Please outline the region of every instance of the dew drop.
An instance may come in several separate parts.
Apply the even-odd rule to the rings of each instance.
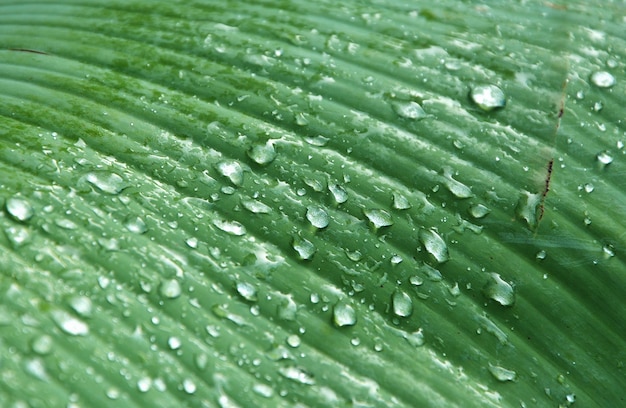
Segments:
[[[141,377],[137,382],[137,388],[140,392],[145,393],[149,391],[151,389],[152,385],[152,379],[149,377]]]
[[[480,85],[482,86],[477,86],[471,89],[470,94],[471,100],[480,108],[485,111],[492,111],[492,110],[505,107],[506,102],[504,92],[498,87],[494,85]]]
[[[348,326],[352,326],[356,324],[356,312],[352,306],[342,301],[337,303],[333,309],[333,321],[336,326],[341,327]]]
[[[419,233],[419,239],[422,244],[426,250],[437,263],[443,263],[449,260],[449,255],[448,248],[445,242],[441,236],[433,229],[422,229]]]
[[[514,288],[508,283],[501,278],[499,274],[495,273],[490,273],[490,277],[483,289],[483,294],[487,297],[504,306],[511,306],[514,304],[515,300]]]
[[[123,178],[118,174],[106,171],[95,171],[87,173],[83,178],[89,183],[94,186],[101,191],[108,194],[115,195],[119,194],[127,186]]]
[[[609,88],[615,85],[616,81],[614,76],[610,73],[606,71],[597,71],[592,74],[590,78],[593,84],[600,88]]]
[[[169,337],[167,343],[168,343],[168,347],[172,350],[178,350],[182,346],[182,342],[181,341],[178,337],[172,336],[173,337]]]
[[[414,275],[409,278],[409,283],[411,283],[411,285],[418,286],[419,286],[423,285],[424,281],[422,278],[416,275]]]
[[[185,379],[182,384],[184,392],[191,395],[195,393],[197,389],[197,387],[195,383],[190,379]]]
[[[409,343],[410,344],[415,347],[420,347],[424,345],[425,341],[422,329],[421,328],[416,331],[408,334],[405,334],[405,338]]]
[[[515,210],[517,217],[526,221],[528,227],[532,230],[536,229],[539,221],[538,214],[541,202],[542,194],[538,193],[534,194],[526,191],[523,191],[520,197]]]
[[[274,391],[272,387],[268,385],[260,383],[256,383],[252,388],[253,391],[257,394],[265,398],[270,398],[274,395]]]
[[[89,328],[87,324],[80,320],[74,317],[65,311],[60,310],[56,310],[51,312],[51,316],[54,321],[62,331],[68,334],[75,336],[86,336],[89,332]]]
[[[491,210],[487,207],[482,204],[475,204],[470,207],[468,211],[469,211],[469,213],[472,217],[477,219],[482,218],[486,216],[490,213]]]
[[[25,222],[32,218],[34,214],[34,210],[29,202],[22,198],[16,197],[12,197],[7,200],[5,204],[6,209],[9,215],[15,220],[21,222]]]
[[[329,222],[329,217],[326,211],[322,207],[316,206],[308,206],[306,213],[306,217],[310,224],[316,228],[322,229],[328,226]]]
[[[243,168],[239,162],[235,161],[223,161],[216,164],[216,169],[221,175],[229,180],[233,185],[238,186],[242,186],[244,177],[244,172]]]
[[[394,191],[393,196],[393,201],[392,206],[394,209],[401,210],[406,210],[411,208],[411,204],[410,203],[406,197]]]
[[[52,350],[53,346],[53,340],[51,336],[44,334],[33,339],[31,346],[32,351],[37,354],[41,355],[45,355],[49,354]]]
[[[256,302],[258,299],[257,294],[257,290],[255,286],[247,282],[238,282],[236,285],[236,289],[239,295],[246,300],[252,302]]]
[[[417,102],[411,101],[409,102],[396,102],[392,103],[392,107],[396,114],[401,117],[408,119],[414,120],[418,120],[427,117],[426,113],[420,105]]]
[[[452,177],[451,170],[447,169],[444,173],[443,183],[446,187],[455,197],[460,198],[469,198],[474,196],[470,188],[464,184],[456,180]]]
[[[583,187],[586,193],[590,193],[594,191],[594,187],[593,184],[589,183],[586,183]]]
[[[230,221],[215,219],[217,220],[213,220],[213,224],[219,229],[232,235],[237,236],[242,236],[246,234],[246,228],[240,223],[236,221]]]
[[[540,250],[536,255],[536,259],[540,261],[546,259],[547,255],[547,252],[544,250]]]
[[[393,221],[391,215],[387,212],[383,210],[379,209],[366,209],[362,211],[366,217],[375,230],[377,230],[383,227],[387,227],[393,225]]]
[[[501,382],[514,381],[516,378],[516,372],[497,365],[492,365],[490,362],[488,366],[489,371],[497,380]]]
[[[193,237],[190,237],[185,240],[186,245],[190,248],[193,249],[197,249],[198,247],[199,242],[197,238]]]
[[[317,147],[321,147],[326,146],[330,139],[320,135],[313,137],[306,137],[304,138],[305,142],[309,144]]]
[[[287,337],[286,342],[290,347],[295,348],[299,347],[301,343],[301,340],[299,336],[294,334]]]
[[[293,237],[292,244],[293,249],[297,252],[301,260],[310,260],[316,252],[316,248],[314,244],[306,239],[297,235]]]
[[[162,282],[159,289],[160,294],[164,297],[170,299],[174,299],[180,296],[182,292],[182,289],[178,280],[174,279],[169,279]]]
[[[613,162],[613,158],[612,154],[608,151],[602,151],[596,155],[596,158],[601,169],[605,167]]]
[[[341,185],[337,184],[330,184],[329,183],[328,188],[332,195],[336,203],[339,204],[345,203],[348,199],[348,194],[347,192]]]
[[[69,300],[69,304],[72,309],[79,315],[83,317],[90,317],[93,312],[93,304],[90,298],[86,296],[74,296]]]
[[[394,315],[401,317],[407,317],[411,315],[413,311],[413,305],[411,297],[405,292],[400,290],[395,290],[392,295],[392,308]]]
[[[256,145],[250,148],[247,152],[248,156],[255,162],[260,165],[266,165],[272,162],[276,158],[277,154],[274,145],[274,141],[268,141],[264,144],[260,145]]]
[[[252,199],[244,199],[240,202],[244,208],[252,213],[257,214],[267,214],[272,211],[271,207],[270,207],[263,203],[259,201]]]
[[[313,376],[302,368],[294,366],[287,367],[281,367],[279,370],[280,375],[288,379],[301,384],[308,385],[314,385],[315,383]]]
[[[147,227],[144,221],[141,217],[135,216],[129,216],[124,222],[125,228],[129,231],[136,234],[142,234],[147,232]]]

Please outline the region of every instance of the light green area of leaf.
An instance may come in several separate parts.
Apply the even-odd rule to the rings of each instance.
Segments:
[[[626,92],[626,2],[497,2],[295,1],[55,1],[0,2],[0,407],[295,406],[517,407],[624,406],[626,346],[626,212],[624,96]]]

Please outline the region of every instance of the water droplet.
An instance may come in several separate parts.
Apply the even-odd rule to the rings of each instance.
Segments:
[[[495,273],[489,273],[490,277],[487,283],[483,289],[483,294],[487,297],[504,306],[511,306],[514,304],[515,300],[514,288],[508,283],[501,278],[499,274]]]
[[[540,250],[536,255],[536,259],[541,261],[542,260],[546,259],[547,255],[547,252],[544,250]]]
[[[34,214],[33,208],[29,202],[22,198],[16,197],[12,197],[7,200],[5,204],[6,209],[9,215],[15,220],[21,222],[25,222],[32,218]]]
[[[260,145],[256,145],[251,148],[247,151],[248,156],[255,162],[260,165],[266,165],[270,163],[275,159],[277,154],[274,145],[274,141],[268,141],[264,144]]]
[[[421,328],[416,331],[409,334],[405,334],[404,337],[409,343],[410,344],[415,347],[420,347],[424,345],[425,341],[422,329]]]
[[[398,193],[394,192],[393,195],[393,202],[392,206],[394,209],[401,210],[406,210],[411,208],[411,204],[410,203],[406,197]]]
[[[162,282],[159,289],[160,295],[169,299],[174,299],[180,296],[182,292],[181,284],[175,279],[169,279]]]
[[[74,230],[79,227],[78,226],[77,224],[70,220],[69,219],[61,218],[62,219],[57,219],[55,220],[55,224],[59,227],[63,229],[70,230]]]
[[[261,396],[266,398],[270,398],[274,395],[274,391],[272,387],[268,385],[260,383],[256,383],[252,388],[255,393]]]
[[[477,86],[471,89],[470,94],[471,100],[480,108],[485,111],[490,111],[495,109],[504,107],[506,103],[504,92],[498,87],[494,85],[480,85],[482,86]]]
[[[597,160],[600,166],[600,168],[603,168],[613,162],[613,157],[610,151],[603,151],[599,153],[598,153],[596,157]]]
[[[586,193],[590,193],[594,191],[594,187],[593,184],[589,183],[586,183],[583,187]]]
[[[497,380],[502,382],[513,381],[516,379],[516,372],[497,365],[492,365],[490,362],[488,366],[489,371]]]
[[[293,299],[292,295],[282,295],[277,310],[277,317],[282,320],[290,321],[294,321],[296,318],[297,309],[297,305]]]
[[[140,392],[144,393],[149,391],[152,385],[152,379],[149,377],[141,377],[137,382],[137,387]]]
[[[531,230],[535,230],[538,225],[538,214],[541,202],[542,196],[541,192],[535,194],[525,191],[523,191],[521,196],[517,204],[516,209],[516,214],[518,218],[525,220],[528,226]]]
[[[248,301],[252,302],[256,302],[258,299],[257,294],[257,290],[255,286],[247,282],[238,282],[236,285],[236,289],[239,295]]]
[[[124,222],[125,228],[129,231],[136,234],[142,234],[147,231],[147,227],[144,221],[141,217],[135,216],[129,216]]]
[[[419,104],[413,101],[408,102],[396,102],[392,103],[392,107],[398,116],[409,119],[416,120],[426,118],[427,114]]]
[[[89,328],[87,324],[69,314],[68,312],[60,310],[56,310],[51,312],[51,316],[54,321],[62,331],[68,334],[76,336],[86,336],[89,332]]]
[[[302,368],[294,366],[290,366],[288,367],[281,367],[279,370],[280,375],[286,378],[294,381],[301,384],[308,385],[314,385],[315,383],[313,376]]]
[[[249,211],[256,214],[267,214],[272,211],[271,207],[270,207],[263,203],[259,201],[252,199],[242,199],[241,203],[244,208]]]
[[[116,195],[120,193],[127,186],[123,178],[118,174],[106,171],[95,171],[87,173],[83,178],[89,183],[94,186],[101,191],[108,194]]]
[[[385,227],[393,225],[393,221],[391,215],[387,212],[383,210],[379,209],[366,209],[362,211],[376,231],[377,230],[383,227]]]
[[[409,277],[409,281],[412,285],[417,286],[421,286],[424,282],[422,278],[416,275]]]
[[[188,394],[193,394],[196,392],[197,388],[196,384],[190,379],[185,379],[182,384],[184,392]]]
[[[295,348],[299,347],[301,343],[301,340],[299,336],[294,334],[287,337],[286,342],[290,347]]]
[[[609,244],[610,245],[607,245],[603,246],[602,250],[604,255],[607,259],[615,256],[615,251],[613,246]]]
[[[610,73],[606,71],[597,71],[592,74],[590,78],[593,84],[600,88],[609,88],[615,85],[616,81],[614,76]]]
[[[240,186],[243,184],[244,174],[244,170],[240,163],[236,161],[233,160],[229,161],[223,161],[216,164],[216,169],[221,175],[229,180],[232,184],[236,186]]]
[[[419,233],[419,239],[422,244],[426,250],[437,263],[443,263],[449,260],[449,255],[448,248],[445,242],[441,236],[433,229],[427,229],[429,230],[422,229]]]
[[[600,112],[603,108],[604,107],[602,103],[603,102],[595,102],[592,108],[592,110],[596,112]]]
[[[83,317],[90,317],[93,312],[93,304],[90,298],[86,296],[74,296],[69,300],[69,304],[72,309],[79,315]]]
[[[199,243],[198,239],[194,237],[190,237],[185,240],[186,245],[190,248],[195,249],[197,249]]]
[[[311,145],[318,147],[322,147],[326,145],[329,141],[330,139],[320,135],[313,137],[304,137],[305,142]]]
[[[329,223],[329,217],[326,211],[322,207],[316,206],[307,206],[306,216],[307,220],[316,228],[321,229],[327,227]]]
[[[5,229],[6,234],[11,243],[14,248],[18,248],[24,245],[30,241],[31,235],[30,231],[27,227],[19,225],[15,225],[17,226],[12,226]]]
[[[170,337],[169,336],[167,343],[168,343],[168,347],[172,350],[178,350],[182,345],[182,343],[180,339],[174,336]]]
[[[437,282],[438,282],[444,279],[440,271],[425,263],[418,269],[423,272],[430,281]]]
[[[330,184],[329,183],[328,188],[332,195],[336,203],[339,204],[345,203],[348,199],[348,194],[347,192],[341,185],[337,184]]]
[[[473,197],[473,193],[469,187],[458,181],[453,178],[451,169],[445,169],[444,172],[444,177],[442,181],[446,187],[455,197],[460,198],[468,198]]]
[[[413,305],[411,297],[405,292],[400,290],[394,290],[392,297],[392,308],[394,315],[401,317],[407,317],[411,315],[413,311]]]
[[[41,355],[45,355],[49,354],[52,350],[54,344],[51,336],[44,334],[33,339],[31,346],[32,351],[37,354]]]
[[[313,243],[297,235],[293,237],[292,246],[299,256],[300,260],[310,260],[313,256],[316,251],[316,248]]]
[[[213,224],[218,228],[223,231],[235,236],[242,236],[246,234],[246,228],[240,223],[236,221],[231,221],[221,220],[215,219],[217,220],[213,220]]]
[[[336,326],[341,327],[348,326],[352,326],[356,324],[356,312],[354,308],[350,305],[342,301],[338,302],[333,309],[333,321]]]

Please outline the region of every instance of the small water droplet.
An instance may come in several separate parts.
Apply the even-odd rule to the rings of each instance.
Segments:
[[[469,198],[474,196],[470,188],[464,184],[456,180],[452,176],[452,172],[449,168],[444,170],[444,177],[442,181],[446,187],[455,197],[460,198]]]
[[[139,391],[143,393],[147,392],[151,389],[152,385],[152,379],[149,377],[141,377],[137,382],[137,387]]]
[[[361,260],[363,256],[361,252],[357,250],[353,251],[346,251],[346,255],[348,258],[349,259],[354,262],[357,262]]]
[[[74,296],[69,300],[69,304],[72,309],[79,315],[83,317],[90,317],[93,312],[93,304],[90,298],[86,296]]]
[[[593,184],[589,183],[586,183],[583,187],[586,193],[590,193],[594,191],[594,187]]]
[[[26,200],[22,198],[18,197],[12,197],[7,200],[5,204],[6,209],[9,215],[15,220],[21,222],[25,222],[32,218],[34,214],[34,211],[30,203]]]
[[[308,206],[306,213],[306,217],[310,224],[316,228],[322,229],[328,226],[329,222],[329,217],[326,211],[322,207],[316,206]]]
[[[339,204],[345,203],[348,199],[348,194],[347,192],[341,185],[337,184],[330,184],[329,183],[328,188],[332,195],[336,203]]]
[[[293,295],[282,295],[277,310],[277,316],[280,320],[293,321],[296,319],[297,305],[292,296]]]
[[[322,147],[326,145],[329,141],[330,139],[320,135],[313,137],[304,137],[305,142],[311,145],[318,147]]]
[[[160,295],[169,299],[174,299],[180,296],[182,292],[181,284],[175,279],[169,279],[162,282],[159,289]]]
[[[68,334],[76,336],[86,336],[89,332],[89,328],[87,324],[71,315],[68,312],[60,310],[56,310],[51,312],[51,316],[54,321],[62,331]]]
[[[290,347],[295,348],[299,347],[301,343],[301,340],[299,336],[294,334],[287,337],[286,342]]]
[[[613,162],[613,157],[611,153],[611,152],[605,150],[601,152],[596,155],[596,158],[599,164],[600,168],[604,168],[605,167]]]
[[[193,394],[196,392],[197,388],[195,382],[190,379],[185,379],[182,384],[184,392],[188,394]]]
[[[412,285],[416,286],[420,286],[423,285],[424,281],[422,278],[416,275],[409,277],[409,281]]]
[[[392,206],[394,209],[401,210],[406,210],[411,208],[411,204],[410,203],[406,197],[394,191],[393,196],[393,201]]]
[[[408,334],[403,335],[405,338],[409,343],[410,344],[415,347],[420,347],[424,345],[425,341],[422,329],[421,328],[416,331]]]
[[[482,204],[474,204],[476,205],[472,205],[469,209],[469,214],[473,217],[477,219],[482,218],[489,214],[491,211],[490,209]]]
[[[297,235],[293,237],[292,244],[293,249],[297,252],[301,260],[310,260],[316,252],[316,248],[314,244],[306,239]]]
[[[190,237],[185,240],[186,245],[190,248],[195,249],[197,249],[199,243],[198,239],[194,237]]]
[[[470,94],[471,100],[480,108],[485,111],[492,111],[492,110],[505,107],[506,101],[504,93],[499,87],[494,85],[480,85],[471,89]]]
[[[593,84],[600,88],[609,88],[615,85],[616,81],[614,76],[610,73],[606,71],[597,71],[592,74],[590,78]]]
[[[280,375],[295,382],[306,385],[314,385],[315,383],[314,379],[312,375],[302,368],[294,366],[290,366],[286,367],[281,367],[279,370]]]
[[[338,302],[333,309],[333,321],[336,326],[341,327],[347,326],[351,326],[356,324],[356,312],[354,308],[349,304],[342,301]]]
[[[366,209],[362,211],[376,231],[377,230],[383,227],[387,227],[393,225],[393,221],[391,215],[387,212],[381,209]]]
[[[615,251],[613,246],[611,245],[604,245],[602,249],[604,255],[607,259],[615,256]]]
[[[256,302],[258,299],[257,294],[257,290],[255,286],[247,282],[238,282],[236,285],[236,289],[239,295],[248,301],[252,302]]]
[[[255,393],[265,398],[271,398],[274,394],[274,390],[271,386],[264,384],[260,383],[256,383],[252,388]]]
[[[401,317],[407,317],[411,315],[413,311],[413,305],[411,297],[405,292],[400,290],[394,290],[392,297],[392,308],[394,315]]]
[[[445,242],[441,236],[433,229],[422,229],[419,233],[419,239],[422,244],[426,250],[437,263],[443,263],[449,260],[449,255],[448,248]]]
[[[495,273],[489,273],[490,277],[487,283],[483,289],[483,294],[487,297],[504,306],[511,306],[514,304],[515,300],[514,288],[508,283],[501,278],[499,274]]]
[[[516,372],[497,365],[493,365],[489,362],[488,368],[489,372],[493,375],[494,378],[501,382],[514,381],[516,378]]]
[[[267,214],[272,211],[271,207],[270,207],[263,203],[259,201],[252,199],[242,199],[241,203],[244,208],[249,211],[255,214]]]
[[[119,389],[115,387],[111,387],[106,390],[105,394],[108,398],[112,400],[118,400],[121,394]]]
[[[229,161],[222,161],[216,164],[216,169],[221,175],[229,180],[232,184],[236,186],[240,186],[243,184],[244,174],[244,170],[240,163],[236,161],[233,160]]]
[[[251,148],[247,151],[248,156],[255,162],[260,165],[266,165],[272,162],[276,158],[277,154],[274,145],[274,141],[268,141],[264,144],[260,145],[256,145]]]
[[[5,232],[9,240],[14,248],[18,248],[24,245],[30,241],[31,235],[30,231],[27,227],[19,225],[15,225],[17,226],[12,226],[5,229]]]
[[[45,355],[49,354],[52,350],[54,344],[51,336],[44,334],[33,339],[31,346],[32,351],[37,354],[41,355]]]
[[[392,107],[396,114],[401,117],[413,120],[418,120],[427,117],[426,113],[420,105],[417,102],[411,101],[409,102],[393,102]]]
[[[118,174],[106,171],[94,171],[88,173],[83,177],[85,181],[94,186],[101,191],[108,194],[115,195],[119,194],[127,186],[123,178]]]
[[[600,112],[603,108],[603,106],[602,102],[595,102],[592,108],[592,110],[596,112]]]
[[[168,347],[172,350],[177,350],[182,346],[182,342],[181,341],[178,337],[172,336],[173,337],[169,337],[167,343],[168,343]]]
[[[540,250],[536,255],[536,259],[541,261],[542,260],[546,259],[547,255],[547,252],[544,250]]]
[[[230,221],[215,219],[217,220],[213,220],[213,224],[218,228],[223,231],[235,236],[242,236],[246,234],[246,230],[245,226],[240,223],[236,221]]]
[[[125,228],[129,231],[136,234],[142,234],[147,231],[147,227],[144,221],[141,217],[135,216],[129,216],[124,222]]]

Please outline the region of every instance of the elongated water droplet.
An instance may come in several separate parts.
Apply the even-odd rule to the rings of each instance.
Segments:
[[[470,207],[468,211],[472,217],[477,218],[477,219],[482,218],[489,214],[491,210],[487,207],[482,204],[475,204]]]
[[[259,201],[251,199],[242,199],[241,203],[244,208],[249,211],[256,214],[267,214],[272,211],[271,207],[270,207],[263,203]]]
[[[329,222],[329,217],[326,211],[322,207],[316,206],[307,206],[306,217],[307,219],[315,228],[322,229],[328,226]]]
[[[411,101],[409,102],[396,102],[392,103],[393,110],[395,111],[398,116],[409,119],[416,120],[422,119],[428,116],[420,105],[417,102]]]
[[[444,173],[443,183],[446,187],[452,194],[458,198],[469,198],[474,196],[470,188],[464,184],[454,179],[452,176],[451,170],[446,170]]]
[[[485,296],[495,301],[504,306],[512,306],[515,301],[515,297],[514,288],[508,283],[501,278],[499,274],[495,273],[490,273],[490,277],[487,283],[483,289],[483,292]]]
[[[251,148],[247,151],[248,156],[255,162],[260,165],[266,165],[270,163],[275,159],[277,154],[274,145],[274,141],[269,141],[264,144],[260,145],[256,145]]]
[[[332,195],[336,203],[339,204],[345,203],[348,199],[348,194],[347,192],[341,185],[337,184],[330,184],[329,183],[328,188]]]
[[[236,221],[214,220],[213,223],[216,227],[223,231],[235,236],[242,236],[246,234],[246,228],[240,223]]]
[[[12,197],[7,200],[5,204],[6,209],[9,215],[15,220],[21,222],[25,222],[32,218],[34,214],[33,208],[30,203],[26,200],[22,198],[18,197]]]
[[[238,186],[242,186],[244,177],[244,172],[243,168],[239,162],[232,160],[230,161],[223,161],[216,164],[216,169],[221,175],[229,180],[233,185]]]
[[[395,290],[392,296],[392,308],[394,315],[401,317],[407,317],[411,315],[413,311],[413,305],[411,297],[406,293],[400,290]]]
[[[119,194],[127,186],[123,178],[118,174],[106,171],[94,171],[86,174],[84,178],[88,183],[94,186],[101,191],[108,194],[115,195]]]
[[[437,263],[443,263],[449,260],[449,256],[448,248],[442,237],[433,229],[424,230],[424,229],[419,231],[419,239],[422,244],[426,250]]]
[[[490,362],[488,366],[489,371],[497,380],[502,382],[513,381],[516,379],[516,372],[497,365],[492,365]]]
[[[297,235],[293,237],[292,246],[299,256],[300,260],[310,260],[313,256],[316,251],[316,248],[313,243]]]
[[[485,111],[492,111],[492,110],[505,107],[506,101],[504,93],[499,87],[494,85],[480,85],[482,86],[477,86],[471,89],[470,94],[471,100],[480,108]]]
[[[616,81],[614,76],[610,73],[606,71],[597,71],[592,74],[590,78],[593,84],[600,88],[609,88],[615,85]]]
[[[333,309],[333,321],[336,326],[341,327],[347,326],[351,326],[356,324],[356,312],[354,308],[350,305],[342,301],[338,302]]]
[[[62,331],[68,334],[75,336],[86,336],[89,332],[89,328],[87,324],[71,315],[67,312],[62,310],[56,310],[51,312],[51,316],[54,321]]]
[[[295,382],[306,385],[314,385],[315,381],[312,375],[302,368],[294,366],[290,366],[288,367],[281,367],[279,370],[280,375]]]
[[[379,209],[366,209],[362,211],[376,231],[377,230],[383,227],[387,227],[393,225],[393,221],[391,215],[387,212],[383,210]]]

